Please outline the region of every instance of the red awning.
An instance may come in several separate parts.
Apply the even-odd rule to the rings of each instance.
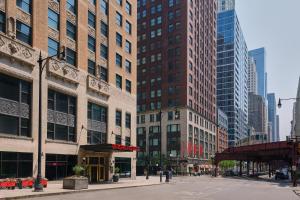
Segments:
[[[139,149],[138,147],[132,146],[128,146],[117,144],[92,144],[90,145],[82,145],[81,144],[80,149],[88,151],[101,152],[129,152],[138,151]]]

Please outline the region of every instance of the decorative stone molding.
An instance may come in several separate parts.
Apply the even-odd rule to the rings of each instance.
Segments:
[[[76,51],[76,42],[73,40],[67,37],[67,42],[66,43],[67,47],[75,51]]]
[[[67,20],[76,25],[76,16],[72,13],[69,11],[67,11]]]
[[[31,16],[30,14],[25,12],[22,10],[18,8],[17,10],[16,17],[17,19],[21,21],[30,26],[31,26],[32,23]]]
[[[93,76],[89,75],[88,74],[87,83],[88,89],[92,90],[96,92],[106,96],[110,96],[109,91],[109,84]]]
[[[96,12],[95,4],[94,6],[93,4],[89,2],[88,5],[88,10],[95,14]]]
[[[106,68],[107,68],[107,60],[106,60],[101,57],[100,60],[100,66],[102,66]]]
[[[95,61],[95,53],[91,51],[88,51],[88,58],[93,61]]]
[[[79,70],[71,66],[65,62],[61,62],[55,59],[50,59],[48,63],[48,73],[63,79],[72,83],[78,84],[79,82]]]
[[[49,37],[50,37],[58,41],[59,41],[59,32],[49,27],[48,28],[48,33]]]
[[[20,117],[29,119],[30,113],[29,109],[29,105],[27,104],[22,103],[20,104],[19,102],[8,99],[2,98],[0,96],[0,113],[3,114],[17,117],[22,116]]]
[[[95,29],[89,26],[88,27],[88,34],[93,37],[95,38],[95,33],[96,35],[95,30]]]
[[[0,10],[4,11],[5,13],[5,4],[6,6],[5,0],[0,0]]]
[[[100,39],[100,43],[107,45],[107,38],[105,36],[101,35]]]
[[[0,35],[0,54],[8,56],[12,59],[16,59],[17,60],[25,63],[28,64],[33,67],[36,63],[35,54],[35,50],[28,46],[16,40],[10,38],[5,35],[1,34]]]
[[[103,122],[92,120],[88,119],[88,130],[100,132],[105,133],[107,132],[107,124]]]
[[[58,13],[59,13],[59,3],[53,0],[48,0],[48,7]]]
[[[7,35],[13,39],[15,39],[16,35],[16,21],[14,17],[9,17],[7,20]]]
[[[73,115],[61,112],[48,109],[47,118],[48,116],[47,120],[48,122],[57,124],[66,126],[75,127],[75,116]]]

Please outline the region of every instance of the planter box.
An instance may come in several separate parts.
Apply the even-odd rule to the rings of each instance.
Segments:
[[[0,180],[0,189],[15,189],[16,185],[16,180],[12,179],[7,179],[5,180]]]
[[[88,178],[84,177],[70,177],[63,179],[63,189],[68,189],[77,190],[88,189]]]

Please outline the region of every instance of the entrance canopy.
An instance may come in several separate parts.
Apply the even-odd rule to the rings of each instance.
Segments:
[[[128,146],[117,144],[92,144],[90,145],[82,145],[81,144],[80,149],[87,151],[100,152],[130,152],[137,151],[138,149],[138,147],[132,146]]]

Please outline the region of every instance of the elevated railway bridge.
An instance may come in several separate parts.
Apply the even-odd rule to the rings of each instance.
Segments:
[[[247,173],[249,176],[250,167],[251,167],[249,163],[253,162],[253,172],[254,170],[254,163],[260,163],[268,165],[269,176],[271,176],[271,172],[275,164],[279,162],[283,162],[289,165],[292,170],[292,181],[294,186],[296,186],[297,182],[296,176],[299,164],[300,152],[300,137],[287,137],[286,141],[275,142],[236,147],[231,147],[227,149],[220,153],[216,153],[214,160],[216,176],[217,174],[220,162],[226,160],[231,160],[240,161],[240,176],[242,172],[242,163],[247,161]]]

